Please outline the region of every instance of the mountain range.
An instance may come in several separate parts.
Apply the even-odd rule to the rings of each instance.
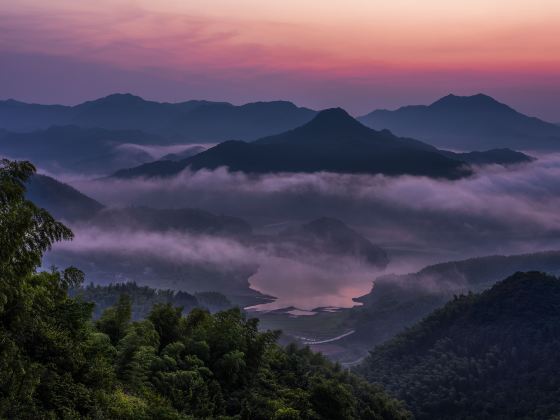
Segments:
[[[192,141],[201,142],[216,142],[234,138],[253,139],[287,130],[309,121],[317,113],[310,109],[299,107],[290,102],[280,101],[250,103],[238,106],[225,102],[216,102],[197,100],[175,103],[164,103],[149,101],[130,94],[114,94],[99,99],[72,106],[31,104],[12,100],[0,101],[0,127],[10,131],[30,131],[49,128],[54,125],[71,125],[88,128],[102,128],[110,130],[140,130],[163,137],[162,141],[173,143]]]
[[[176,161],[159,161],[116,172],[113,176],[121,178],[142,177],[164,177],[174,175],[187,168],[194,170],[228,167],[232,171],[239,171],[248,173],[311,172],[326,171],[330,172],[396,175],[408,174],[453,179],[470,175],[471,171],[467,164],[470,160],[474,163],[509,163],[530,161],[530,157],[510,150],[495,150],[487,152],[467,153],[460,154],[441,150],[422,142],[408,138],[397,137],[387,130],[377,131],[363,125],[340,108],[323,110],[309,122],[301,126],[283,133],[259,139],[253,142],[227,141],[187,159]]]
[[[387,110],[377,110],[358,118],[363,124],[375,129],[388,129],[400,136],[414,137],[427,142],[437,147],[467,151],[500,148],[509,148],[519,150],[560,150],[560,126],[527,116],[502,103],[484,94],[469,96],[448,95],[429,105],[405,106],[393,111]]]
[[[196,100],[174,103],[150,101],[131,94],[113,94],[108,96],[73,106],[30,104],[11,99],[0,101],[0,129],[16,132],[42,130],[54,126],[72,125],[84,128],[103,128],[109,130],[138,130],[160,136],[159,143],[214,142],[236,139],[249,141],[283,132],[308,123],[318,112],[314,110],[298,106],[286,101],[255,102],[237,106],[230,103]],[[377,110],[358,118],[364,124],[377,130],[389,129],[398,136],[415,138],[441,148],[467,151],[506,148],[521,150],[556,150],[560,148],[560,126],[527,116],[486,95],[458,96],[450,94],[429,105],[405,106],[396,110]]]

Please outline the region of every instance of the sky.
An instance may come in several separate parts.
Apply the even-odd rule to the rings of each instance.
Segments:
[[[0,97],[43,103],[73,104],[117,92],[130,92],[153,100],[176,101],[191,99],[224,100],[239,104],[252,101],[282,99],[318,109],[341,105],[356,116],[378,108],[395,108],[402,105],[429,103],[449,93],[465,95],[483,92],[523,112],[560,123],[560,3],[556,0],[291,0],[273,1],[251,0],[0,0]]]

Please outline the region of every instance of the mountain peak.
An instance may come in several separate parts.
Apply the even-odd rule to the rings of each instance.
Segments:
[[[469,106],[474,106],[479,107],[484,106],[488,107],[489,106],[493,107],[510,108],[505,105],[499,102],[490,96],[480,93],[475,95],[467,96],[462,96],[450,94],[441,98],[430,105],[430,107],[446,107]]]
[[[337,143],[342,140],[346,140],[350,138],[363,138],[371,135],[373,131],[362,124],[351,116],[341,108],[329,108],[321,111],[309,122],[299,127],[284,133],[259,139],[256,143],[281,143],[318,144]]]
[[[129,93],[116,93],[91,101],[85,103],[105,104],[126,105],[137,103],[141,103],[146,102],[144,99],[139,96],[134,95]]]
[[[337,119],[349,119],[354,120],[354,118],[348,114],[348,112],[344,110],[345,109],[338,107],[334,107],[336,108],[330,108],[319,111],[314,119],[315,120],[322,118]]]
[[[331,108],[320,111],[307,125],[308,127],[312,128],[331,129],[336,131],[360,128],[361,129],[365,128],[362,124],[355,119],[342,108]]]

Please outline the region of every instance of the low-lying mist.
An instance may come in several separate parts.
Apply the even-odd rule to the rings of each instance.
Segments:
[[[280,248],[271,243],[256,242],[215,235],[203,235],[174,231],[161,232],[137,230],[101,228],[79,224],[71,226],[76,236],[73,241],[57,244],[47,260],[54,264],[67,264],[73,262],[88,272],[93,269],[95,282],[128,281],[150,284],[156,287],[181,289],[192,292],[203,291],[218,291],[235,294],[243,294],[243,287],[251,285],[253,289],[278,298],[275,302],[258,306],[262,310],[276,309],[291,306],[309,310],[322,306],[350,307],[354,305],[352,298],[369,292],[373,279],[382,271],[362,260],[292,245],[288,251],[284,242]],[[206,277],[208,281],[193,281],[191,277]],[[236,276],[244,276],[240,283],[234,281]],[[194,270],[175,271],[191,266]]]
[[[407,176],[395,177],[324,173],[304,174],[249,175],[229,172],[223,168],[212,171],[184,172],[171,179],[93,180],[67,178],[65,181],[108,206],[146,206],[164,208],[190,207],[242,218],[253,225],[256,233],[270,233],[294,222],[304,222],[323,216],[340,219],[373,242],[388,250],[391,262],[385,272],[410,272],[430,263],[494,254],[513,254],[560,248],[560,155],[539,156],[536,162],[514,167],[489,166],[478,168],[474,176],[454,181]],[[147,252],[162,258],[195,259],[215,267],[256,262],[259,267],[249,280],[255,289],[279,297],[271,307],[289,306],[310,309],[320,306],[352,306],[351,298],[368,292],[372,281],[380,272],[372,267],[344,258],[331,258],[317,253],[304,259],[287,261],[269,250],[256,248],[230,238],[191,238],[182,233],[117,232],[86,227],[76,227],[76,240],[64,249],[70,252]]]

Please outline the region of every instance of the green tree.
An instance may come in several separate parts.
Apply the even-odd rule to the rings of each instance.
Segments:
[[[72,239],[72,232],[62,224],[56,221],[44,210],[25,199],[25,182],[36,170],[29,162],[10,162],[3,159],[0,163],[0,283],[0,418],[80,417],[98,412],[102,409],[97,403],[96,394],[111,389],[110,361],[102,355],[110,353],[108,343],[92,341],[90,320],[92,304],[68,298],[67,291],[83,280],[83,274],[73,267],[62,272],[35,272],[41,261],[42,254],[51,247],[55,241]],[[93,356],[100,363],[90,364],[87,356]]]
[[[106,309],[100,318],[96,323],[96,326],[98,330],[108,335],[113,345],[116,345],[120,339],[124,337],[127,328],[131,318],[131,301],[128,295],[121,293],[118,303],[113,307]]]

